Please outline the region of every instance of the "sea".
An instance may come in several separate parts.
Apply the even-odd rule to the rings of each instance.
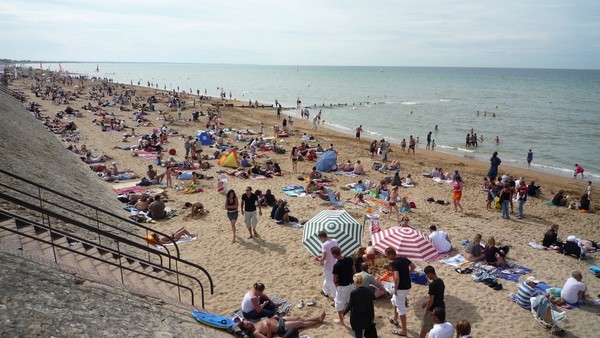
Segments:
[[[530,148],[533,152],[532,169],[571,178],[576,164],[581,164],[585,170],[585,179],[600,182],[600,151],[594,148],[600,144],[600,70],[477,68],[412,67],[314,66],[291,65],[287,66],[179,63],[61,63],[63,71],[111,79],[116,82],[145,86],[149,83],[160,89],[175,90],[218,96],[222,92],[235,99],[257,101],[266,105],[273,105],[276,99],[299,124],[300,116],[297,100],[310,111],[311,119],[320,111],[325,127],[352,134],[362,124],[364,139],[388,139],[395,144],[412,135],[419,138],[418,152],[425,152],[427,134],[431,131],[438,151],[488,162],[492,153],[496,151],[504,164],[519,167],[527,167],[526,157]],[[465,138],[471,130],[484,140],[475,147],[466,147]],[[49,64],[50,70],[58,70],[58,64]]]

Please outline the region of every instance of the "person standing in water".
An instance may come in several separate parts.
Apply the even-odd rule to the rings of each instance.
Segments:
[[[529,149],[529,152],[527,154],[527,158],[528,168],[530,168],[531,163],[533,159],[533,154],[532,149]]]

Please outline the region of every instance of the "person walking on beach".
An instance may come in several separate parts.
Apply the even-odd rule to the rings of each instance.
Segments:
[[[373,140],[371,143],[370,148],[370,150],[369,148],[371,154],[370,158],[373,159],[377,151],[377,140]]]
[[[416,268],[416,265],[408,259],[404,257],[398,256],[396,250],[390,247],[385,249],[385,254],[388,259],[393,272],[394,281],[392,303],[396,307],[393,317],[388,317],[388,319],[393,325],[398,326],[398,316],[400,316],[400,321],[401,327],[393,332],[395,335],[406,336],[407,334],[407,322],[406,315],[407,311],[406,300],[411,287],[410,273]]]
[[[387,158],[390,143],[387,140],[383,139],[381,141],[381,148],[380,148],[382,156],[382,162],[387,162],[388,159]]]
[[[506,219],[510,219],[509,212],[509,208],[511,200],[512,192],[512,190],[509,183],[507,181],[505,184],[504,182],[504,187],[501,191],[500,196],[500,201],[502,209],[502,218]]]
[[[339,319],[333,321],[344,326],[343,317],[344,319],[344,311],[349,301],[350,294],[354,288],[353,281],[353,277],[356,272],[354,261],[351,257],[342,255],[341,249],[337,246],[336,246],[331,249],[332,256],[338,261],[334,265],[332,272],[334,281],[336,288],[334,303],[335,308],[338,313]]]
[[[230,220],[232,231],[233,238],[232,243],[236,243],[236,223],[238,216],[238,204],[239,202],[235,192],[232,188],[226,193],[225,207],[227,214],[228,219]]]
[[[292,168],[293,172],[297,172],[297,163],[299,159],[299,151],[297,147],[295,146],[294,146],[291,151]]]
[[[433,319],[433,309],[438,308],[445,309],[444,295],[445,291],[445,286],[443,280],[437,276],[435,269],[431,266],[426,266],[423,271],[429,280],[431,280],[428,287],[428,296],[427,301],[422,304],[422,308],[425,309],[420,334],[420,338],[425,338],[428,332],[432,329],[434,324]]]
[[[426,149],[430,149],[431,145],[432,136],[432,132],[430,131],[427,136],[427,140]]]
[[[416,142],[412,135],[410,135],[409,141],[409,145],[408,154],[410,154],[411,149],[412,151],[414,156],[415,152]]]
[[[519,180],[519,184],[516,189],[517,189],[518,197],[518,214],[517,218],[519,219],[523,218],[523,208],[528,196],[528,188],[526,184],[524,179],[520,179],[522,180]]]
[[[333,278],[333,268],[336,261],[331,252],[331,248],[339,246],[337,240],[329,238],[327,232],[323,231],[318,232],[318,237],[322,244],[322,254],[320,258],[320,262],[323,267],[323,282],[322,286],[321,295],[328,297],[335,297],[336,289]]]
[[[281,114],[282,108],[281,104],[278,104],[277,107],[277,119],[280,119],[281,118]]]
[[[459,175],[455,177],[453,184],[453,200],[455,212],[458,212],[458,208],[460,208],[461,213],[463,211],[462,204],[461,206],[460,201],[462,197],[462,179],[460,175]]]
[[[533,154],[532,149],[529,149],[529,152],[527,154],[527,158],[528,168],[530,168],[531,163],[533,159]]]
[[[360,140],[360,136],[362,131],[363,131],[362,126],[361,124],[357,129],[356,127],[356,137],[354,137],[358,140]]]
[[[258,203],[258,198],[253,192],[252,188],[249,185],[246,189],[246,193],[242,195],[242,200],[241,207],[242,213],[245,217],[244,218],[245,224],[250,234],[249,239],[251,239],[255,236],[258,237],[258,232],[257,234],[256,228],[258,221],[258,217],[256,212],[257,206],[259,210],[258,215],[262,216],[262,211],[260,203]]]
[[[316,131],[318,127],[318,117],[316,114],[315,117],[313,119],[313,129]]]
[[[575,169],[573,178],[576,179],[577,175],[580,174],[581,174],[582,179],[584,179],[584,168],[579,164],[575,164]]]
[[[189,153],[190,153],[193,141],[193,137],[192,136],[188,136],[184,143],[184,147],[186,152],[185,155],[186,158],[189,157]]]
[[[495,151],[490,159],[490,164],[491,162],[490,168],[487,174],[488,178],[492,179],[496,179],[498,174],[498,167],[501,163],[500,157],[496,156],[499,154]]]
[[[350,321],[351,327],[354,330],[355,338],[372,337],[371,332],[374,326],[374,304],[375,299],[373,291],[371,291],[370,286],[361,273],[356,273],[353,277],[355,288],[351,291],[348,303],[343,313],[344,315],[351,311]]]

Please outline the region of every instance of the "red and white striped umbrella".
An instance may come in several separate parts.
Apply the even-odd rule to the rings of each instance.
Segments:
[[[392,227],[376,233],[372,237],[372,243],[375,249],[381,253],[385,254],[386,248],[391,247],[396,250],[397,254],[413,261],[427,261],[432,259],[438,255],[437,251],[429,241],[427,236],[418,230],[408,227]]]

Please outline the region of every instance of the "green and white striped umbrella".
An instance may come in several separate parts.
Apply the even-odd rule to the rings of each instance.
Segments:
[[[303,244],[311,254],[318,258],[321,254],[321,250],[322,244],[318,237],[318,232],[323,230],[327,233],[329,238],[336,239],[342,251],[342,255],[349,256],[358,250],[362,242],[363,229],[363,225],[344,210],[323,210],[306,223],[304,224],[303,233]]]

